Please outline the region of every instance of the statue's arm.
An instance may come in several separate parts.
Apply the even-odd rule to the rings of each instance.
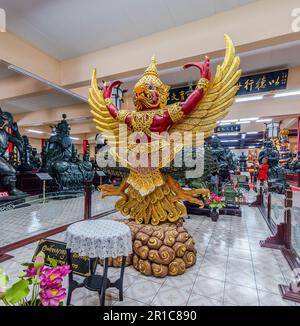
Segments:
[[[113,103],[111,97],[112,92],[113,88],[118,86],[122,84],[123,82],[119,80],[115,80],[117,81],[112,82],[108,88],[104,82],[102,93],[105,100],[106,107],[112,117],[122,123],[124,123],[130,126],[131,126],[131,118],[130,111],[126,110],[119,110]]]
[[[201,76],[198,82],[195,90],[189,96],[184,102],[180,102],[181,107],[184,114],[187,115],[193,111],[195,109],[202,99],[208,86],[209,82],[211,78],[210,63],[210,61],[208,57],[206,57],[204,64],[198,63],[189,63],[184,66],[184,69],[192,67],[196,67],[200,70]]]

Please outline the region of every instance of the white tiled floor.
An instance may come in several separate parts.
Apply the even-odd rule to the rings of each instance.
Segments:
[[[216,224],[206,217],[193,215],[185,221],[185,226],[195,239],[198,251],[196,265],[188,269],[185,274],[175,277],[168,277],[161,279],[143,276],[132,267],[126,267],[124,279],[124,302],[118,302],[118,292],[114,289],[107,289],[106,305],[194,305],[198,306],[213,305],[295,305],[293,302],[282,300],[278,288],[279,283],[286,284],[292,276],[290,269],[283,256],[279,251],[259,247],[259,241],[271,235],[262,217],[257,209],[244,206],[242,209],[243,217],[222,216]],[[11,252],[15,257],[11,260],[5,262],[0,265],[11,277],[12,281],[16,279],[20,269],[18,263],[31,259],[36,245],[34,243]],[[72,305],[99,305],[98,295],[85,289],[78,289],[73,292]],[[109,273],[111,279],[117,278],[118,269],[110,268]],[[51,237],[58,240],[64,240],[64,233]],[[119,212],[108,217],[113,218],[120,217]]]
[[[78,221],[83,219],[84,209],[84,196],[80,196],[75,198],[60,200],[50,200],[46,203],[42,205],[41,200],[32,201],[30,206],[7,211],[0,212],[0,221],[1,225],[0,232],[0,247],[58,227],[70,223]],[[92,196],[92,216],[110,210],[114,208],[115,200],[114,196],[99,200],[101,194],[96,190]]]

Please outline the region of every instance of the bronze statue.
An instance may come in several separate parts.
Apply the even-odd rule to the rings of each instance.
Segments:
[[[92,180],[94,175],[92,163],[88,161],[81,161],[78,157],[77,151],[70,137],[70,127],[66,120],[66,115],[63,113],[63,118],[60,123],[58,123],[53,134],[48,140],[45,151],[45,158],[48,171],[54,178],[60,189],[61,190],[74,190],[82,188],[85,181]]]
[[[9,112],[3,112],[0,107],[0,183],[8,193],[11,196],[20,196],[25,194],[16,188],[16,171],[14,167],[10,165],[6,157],[8,146],[8,142],[12,142],[17,148],[20,154],[22,155],[23,149],[23,140],[19,132],[17,123],[14,120],[12,116]]]

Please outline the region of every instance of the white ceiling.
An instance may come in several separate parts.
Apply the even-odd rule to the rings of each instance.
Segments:
[[[77,56],[125,42],[154,33],[222,12],[258,0],[137,0],[115,0],[111,1],[101,0],[0,0],[0,7],[6,10],[7,22],[7,29],[56,58],[61,60]]]
[[[31,96],[23,97],[15,99],[0,100],[0,105],[4,111],[7,111],[14,114],[17,113],[21,113],[37,111],[55,108],[59,107],[63,107],[76,104],[81,104],[82,102],[78,100],[78,99],[54,90],[49,91],[39,94],[35,94]]]

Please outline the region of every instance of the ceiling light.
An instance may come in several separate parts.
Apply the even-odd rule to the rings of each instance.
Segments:
[[[276,94],[272,97],[276,97],[274,98],[284,97],[291,96],[300,95],[300,90],[297,90],[293,91],[289,91]]]
[[[241,139],[245,139],[246,138],[246,134],[244,133],[242,134],[241,135]]]
[[[70,139],[75,140],[80,140],[80,138],[74,137],[70,137]]]
[[[250,134],[248,135],[253,134],[258,134],[260,132],[254,131],[252,132],[247,132],[247,134]]]
[[[240,140],[222,140],[220,141],[225,143],[226,141],[226,143],[229,142],[237,142]]]
[[[45,132],[42,131],[30,129],[27,129],[27,131],[33,133],[42,134]]]
[[[240,134],[238,132],[234,132],[232,133],[217,133],[218,136],[236,136]]]
[[[231,149],[235,149],[237,147],[231,146],[227,148]]]
[[[252,122],[250,121],[240,121],[237,123],[242,124],[248,124]]]
[[[232,119],[230,120],[222,120],[219,122],[224,123],[233,123],[238,121],[238,119]]]
[[[221,121],[220,126],[229,125],[231,125],[231,123],[226,122],[228,123],[222,123]]]
[[[256,120],[256,122],[270,122],[274,119],[258,119],[260,120]]]
[[[248,146],[249,149],[253,149],[257,147],[255,146]]]
[[[250,118],[243,118],[239,120],[240,122],[245,121],[255,121],[259,119],[259,117],[254,117]]]
[[[236,103],[245,102],[258,100],[262,100],[263,98],[263,96],[261,95],[259,96],[254,96],[246,97],[236,98],[235,101]]]

